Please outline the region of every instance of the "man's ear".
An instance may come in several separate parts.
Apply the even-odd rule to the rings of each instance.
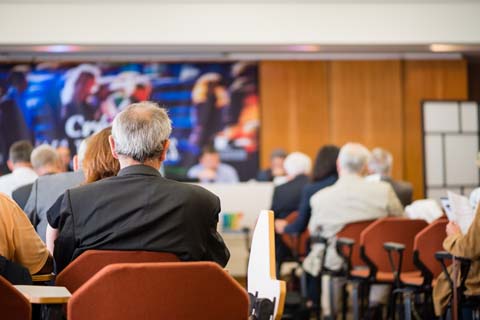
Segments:
[[[163,145],[164,147],[161,155],[160,156],[160,161],[163,162],[166,158],[167,151],[170,144],[170,140],[169,139],[165,140],[165,141]]]
[[[74,171],[78,171],[79,170],[79,166],[78,155],[75,155],[72,160],[73,164],[73,169]]]
[[[118,154],[116,153],[115,146],[115,142],[112,135],[110,135],[109,138],[108,138],[111,151],[112,155],[115,159],[118,159]]]
[[[11,160],[7,160],[7,166],[9,169],[9,170],[13,172],[14,168],[14,165],[12,161]]]

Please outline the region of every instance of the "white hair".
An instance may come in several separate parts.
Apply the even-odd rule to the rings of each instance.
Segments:
[[[361,174],[365,168],[368,162],[370,157],[370,153],[368,149],[364,146],[358,143],[346,143],[340,150],[338,157],[338,164],[342,172],[354,174]]]
[[[284,168],[288,176],[296,176],[302,174],[309,175],[311,170],[312,164],[311,160],[306,154],[299,152],[293,152],[286,157],[284,161]]]
[[[392,154],[386,150],[381,148],[376,148],[372,150],[371,155],[370,161],[368,163],[368,167],[370,172],[374,174],[389,175],[392,166],[393,160]]]
[[[118,155],[122,155],[143,163],[147,160],[159,157],[163,152],[165,140],[168,140],[172,130],[171,121],[165,109],[159,107],[156,103],[146,101],[129,105],[115,117],[112,126],[112,134],[115,144],[115,150]]]
[[[37,147],[32,151],[30,161],[31,159],[32,167],[36,170],[45,166],[50,165],[57,166],[60,160],[59,156],[54,148],[47,144],[44,144]]]

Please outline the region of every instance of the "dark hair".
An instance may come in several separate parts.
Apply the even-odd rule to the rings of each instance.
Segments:
[[[201,156],[205,155],[206,154],[218,154],[218,151],[211,145],[207,145],[202,148]]]
[[[337,146],[333,145],[325,145],[318,151],[315,162],[312,174],[312,181],[318,181],[323,179],[330,175],[334,174],[338,174],[336,164],[337,158],[340,150]]]
[[[33,148],[33,147],[30,141],[26,140],[22,140],[16,142],[12,144],[9,150],[9,160],[13,162],[13,163],[24,162],[30,162],[30,158]]]

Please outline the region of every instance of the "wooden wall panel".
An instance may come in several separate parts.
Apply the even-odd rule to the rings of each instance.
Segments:
[[[381,147],[391,151],[395,159],[403,159],[403,138],[401,61],[388,60],[390,61],[331,61],[329,72],[330,102],[331,121],[330,126],[332,142],[340,146],[348,142],[359,142],[370,148]],[[395,161],[392,175],[396,178],[403,178],[403,161]]]
[[[404,179],[413,183],[414,187],[414,198],[419,199],[424,197],[423,149],[422,127],[421,120],[421,102],[425,100],[433,99],[442,99],[446,100],[451,99],[460,100],[468,98],[467,71],[467,66],[466,61],[459,60],[453,61],[408,61],[404,62],[404,119],[405,143],[404,147],[405,153],[404,162],[405,172]]]
[[[327,142],[329,130],[326,67],[326,62],[314,61],[265,61],[260,64],[260,76],[261,116],[262,125],[260,134],[261,148],[261,164],[263,168],[268,165],[270,152],[275,148],[282,147],[289,151],[302,151],[314,157],[318,148]]]

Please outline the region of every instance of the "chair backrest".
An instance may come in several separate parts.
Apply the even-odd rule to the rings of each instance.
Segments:
[[[339,238],[346,237],[344,238],[349,238],[355,241],[355,245],[353,247],[351,262],[353,267],[362,265],[366,264],[361,260],[360,253],[360,236],[363,230],[368,226],[376,220],[368,220],[366,221],[361,221],[347,224],[341,231],[337,233],[336,237]]]
[[[445,229],[448,223],[448,219],[438,219],[426,227],[417,234],[414,240],[414,256],[418,257],[419,261],[431,272],[434,278],[438,276],[442,271],[441,265],[438,262],[435,257],[435,253],[443,250],[443,242],[446,237]]]
[[[423,220],[387,217],[378,220],[371,224],[361,233],[360,240],[361,251],[363,251],[365,258],[375,265],[378,271],[388,272],[392,272],[392,270],[387,253],[384,247],[384,242],[397,242],[405,245],[404,256],[402,267],[403,272],[415,271],[416,269],[413,263],[413,244],[416,234],[422,230],[428,223]]]
[[[0,276],[0,311],[2,319],[29,320],[31,319],[31,305],[29,301],[16,289],[4,278]]]
[[[105,250],[90,250],[85,252],[67,266],[56,278],[56,285],[65,287],[72,293],[76,291],[76,290],[105,266],[116,263],[130,263],[153,262],[177,262],[179,261],[178,257],[170,253],[143,251],[127,251]]]
[[[247,292],[229,275],[216,264],[211,262],[178,262],[176,263],[129,263],[112,265],[105,267],[74,293],[68,303],[67,308],[68,320],[74,320],[93,319],[100,320],[114,319],[118,320],[135,319],[149,320],[158,319],[173,319],[180,320],[195,319],[200,320],[221,319],[244,320],[248,319],[248,306],[249,300]]]
[[[288,247],[300,257],[304,257],[307,252],[307,241],[310,235],[307,227],[307,229],[296,237],[286,233],[282,234],[282,240],[287,247]],[[289,225],[290,224],[293,223],[297,218],[300,212],[294,211],[288,215],[285,219]]]

